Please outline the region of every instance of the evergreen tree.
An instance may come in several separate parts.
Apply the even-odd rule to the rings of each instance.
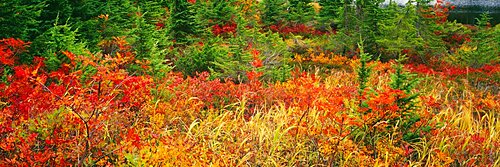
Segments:
[[[0,38],[8,38],[10,37],[19,38],[26,41],[30,41],[37,36],[36,35],[41,33],[38,27],[40,24],[40,16],[45,5],[44,1],[40,0],[8,0],[0,3]]]
[[[384,20],[380,20],[379,23],[380,28],[379,31],[380,34],[377,36],[376,43],[384,49],[381,54],[385,55],[381,58],[386,59],[392,59],[396,58],[404,50],[413,51],[416,49],[422,49],[423,45],[423,39],[417,35],[418,32],[415,25],[419,15],[416,15],[416,10],[415,6],[410,3],[403,8],[399,7],[396,3],[392,2],[387,7],[384,14]]]
[[[312,19],[315,13],[314,8],[309,4],[313,1],[309,0],[289,0],[289,5],[287,9],[288,11],[288,21],[294,22],[297,23],[306,23],[312,20]]]
[[[171,24],[171,34],[174,40],[179,44],[184,44],[192,42],[190,38],[196,35],[199,31],[198,29],[199,25],[196,19],[196,13],[193,8],[193,5],[189,2],[185,0],[172,0],[171,3],[170,10],[171,16],[170,20]]]
[[[325,1],[319,1],[319,4],[321,7],[319,14],[319,20],[318,18],[319,23],[323,28],[324,29],[336,29],[339,19],[339,12],[340,8],[342,5],[342,1],[340,0],[327,0]]]
[[[102,29],[100,31],[101,40],[109,40],[114,37],[125,36],[127,35],[127,31],[132,27],[134,19],[132,18],[136,15],[139,14],[136,7],[135,8],[134,3],[128,0],[112,0],[107,2],[105,5],[101,16],[103,15],[107,16],[105,18],[101,18],[102,21],[101,26]]]
[[[354,0],[340,0],[341,6],[338,7],[338,26],[339,30],[337,35],[331,40],[333,45],[338,47],[336,48],[339,53],[346,56],[354,56],[356,53],[357,44],[362,34],[360,30],[356,29],[360,19],[356,16],[355,7],[357,7],[353,4]]]
[[[284,0],[263,0],[262,3],[262,20],[265,26],[266,25],[267,26],[279,23],[279,22],[283,21],[284,16],[283,12],[285,11],[286,7],[286,1]]]
[[[73,10],[74,7],[71,0],[44,0],[45,6],[42,12],[41,11],[40,20],[41,22],[39,28],[42,32],[49,29],[53,26],[57,19],[62,20],[67,20],[71,18],[72,18]]]
[[[381,4],[385,0],[357,0],[356,2],[358,19],[360,19],[358,27],[359,27],[361,34],[363,34],[363,39],[366,44],[365,50],[370,53],[376,54],[378,50],[378,46],[375,41],[377,36],[380,32],[378,22],[387,18],[381,16],[386,9],[381,8]]]
[[[68,63],[71,61],[61,52],[65,51],[69,51],[78,55],[82,55],[85,54],[85,44],[81,42],[77,39],[78,35],[77,30],[72,28],[68,23],[61,25],[58,24],[58,20],[56,17],[56,21],[51,29],[50,28],[42,34],[36,38],[30,48],[31,53],[35,55],[39,55],[46,58],[45,62],[48,69],[51,70],[57,70],[64,63]]]
[[[145,2],[136,8],[139,14],[135,15],[133,24],[132,28],[129,33],[129,37],[132,48],[138,60],[147,60],[150,62],[151,72],[150,74],[157,77],[164,77],[166,73],[171,70],[171,67],[166,63],[165,56],[167,54],[168,46],[171,46],[171,40],[168,39],[167,33],[167,29],[159,27],[155,22],[159,22],[162,15],[162,13],[166,12],[161,10],[161,6],[155,2]],[[142,72],[143,69],[140,66],[136,65],[130,68],[135,72]],[[139,7],[144,5],[144,8]]]
[[[182,55],[177,56],[179,57],[175,64],[177,70],[181,71],[184,75],[189,76],[194,76],[198,73],[211,70],[210,69],[215,69],[215,65],[213,63],[217,57],[224,55],[228,55],[229,53],[228,48],[221,46],[219,42],[223,39],[216,36],[216,38],[212,38],[208,41],[202,46],[194,45],[190,45],[186,47],[183,51]],[[228,59],[223,60],[228,62]]]
[[[235,19],[237,26],[237,37],[227,39],[229,45],[228,50],[229,54],[218,54],[214,59],[213,64],[214,66],[210,69],[212,78],[229,78],[240,81],[246,81],[246,73],[254,68],[251,63],[257,58],[262,61],[262,66],[257,68],[256,71],[263,74],[259,79],[271,81],[284,81],[288,78],[293,67],[287,64],[290,60],[291,55],[286,44],[282,39],[279,34],[268,31],[264,33],[261,33],[259,28],[255,27],[250,29],[245,27],[244,23],[248,22],[242,15],[238,15]]]
[[[214,0],[210,1],[202,2],[197,3],[203,5],[203,11],[205,12],[200,12],[202,19],[208,23],[209,21],[212,22],[212,25],[217,24],[221,25],[233,21],[232,19],[234,18],[236,11],[233,5],[232,4],[234,0]]]
[[[73,13],[70,20],[74,28],[78,29],[80,34],[79,39],[83,42],[87,43],[88,49],[94,52],[98,51],[99,49],[97,46],[101,39],[100,34],[101,36],[101,25],[98,17],[102,14],[106,14],[105,10],[104,10],[106,6],[103,1],[99,0],[87,0],[85,1],[71,1]],[[98,31],[95,30],[98,29]]]
[[[478,30],[474,35],[471,42],[469,47],[475,46],[475,48],[468,52],[466,51],[461,51],[460,56],[462,63],[466,65],[471,67],[478,68],[484,65],[489,64],[495,64],[500,62],[500,24],[492,28],[490,22],[491,18],[487,13],[483,13],[480,18],[476,18],[477,22]]]

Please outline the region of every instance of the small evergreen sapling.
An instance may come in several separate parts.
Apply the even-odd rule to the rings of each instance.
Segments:
[[[192,39],[199,31],[199,26],[198,22],[196,18],[196,12],[194,9],[194,5],[189,2],[185,0],[171,0],[170,13],[171,13],[170,20],[171,34],[177,44],[188,44],[194,41]]]

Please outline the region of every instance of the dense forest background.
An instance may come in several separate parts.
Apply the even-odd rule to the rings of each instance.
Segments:
[[[31,42],[29,55],[23,58],[22,62],[30,62],[34,55],[43,56],[49,69],[56,70],[64,61],[61,51],[70,51],[76,54],[97,53],[111,54],[116,51],[111,44],[119,38],[130,44],[132,52],[140,59],[147,59],[154,62],[158,68],[169,68],[160,64],[169,64],[187,75],[193,75],[197,72],[212,70],[214,76],[236,78],[246,69],[240,65],[252,60],[247,49],[250,43],[256,49],[264,51],[266,68],[273,69],[265,75],[272,80],[283,80],[291,68],[287,60],[310,50],[353,57],[359,52],[358,42],[363,41],[365,51],[384,61],[397,58],[400,54],[406,54],[414,61],[420,63],[429,63],[433,58],[445,59],[452,64],[475,67],[499,62],[499,29],[489,23],[490,19],[487,14],[477,19],[477,26],[447,21],[447,12],[456,8],[448,2],[440,1],[431,6],[428,0],[415,0],[402,7],[393,2],[385,6],[381,0],[351,1],[299,1],[289,0],[267,1],[238,1],[234,0],[208,1],[58,1],[10,1],[1,3],[1,22],[0,38],[12,37]],[[223,57],[229,53],[237,55],[231,58]],[[201,50],[195,45],[198,43],[205,44]],[[476,48],[469,52],[466,48]]]

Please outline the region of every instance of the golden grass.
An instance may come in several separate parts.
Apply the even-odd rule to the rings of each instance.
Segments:
[[[413,150],[409,155],[404,155],[404,141],[392,132],[386,137],[381,136],[376,144],[379,157],[371,157],[371,151],[354,136],[361,135],[365,138],[372,138],[378,136],[369,136],[365,133],[351,133],[346,137],[319,134],[311,130],[330,125],[338,127],[334,122],[322,122],[318,119],[324,112],[319,111],[313,106],[301,120],[301,113],[307,112],[296,108],[287,108],[283,102],[272,106],[257,106],[252,115],[248,116],[249,109],[245,98],[221,109],[205,111],[203,116],[194,118],[189,122],[177,122],[178,126],[171,126],[177,117],[169,118],[168,113],[152,115],[148,123],[151,131],[160,137],[146,139],[148,144],[140,149],[127,152],[128,157],[123,162],[130,165],[139,166],[294,166],[391,166],[398,164],[413,166],[487,165],[492,166],[500,166],[499,144],[500,134],[499,105],[494,103],[486,108],[477,108],[486,101],[498,102],[499,95],[485,95],[471,87],[446,79],[428,76],[417,89],[424,96],[434,98],[438,106],[429,106],[421,97],[418,112],[430,115],[428,122],[434,126],[428,136],[407,145]],[[330,88],[339,88],[355,85],[355,78],[352,72],[336,71],[323,78],[321,83]],[[371,78],[371,85],[376,89],[380,89],[390,80],[387,74],[382,73]],[[356,116],[356,106],[352,100],[345,99],[344,104],[347,109],[345,113],[351,116]]]

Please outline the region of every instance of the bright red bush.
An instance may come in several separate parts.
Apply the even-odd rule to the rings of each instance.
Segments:
[[[236,31],[237,25],[234,23],[226,23],[225,25],[221,25],[217,24],[213,26],[212,27],[212,33],[216,36],[222,35],[226,34],[235,36],[236,35]]]

